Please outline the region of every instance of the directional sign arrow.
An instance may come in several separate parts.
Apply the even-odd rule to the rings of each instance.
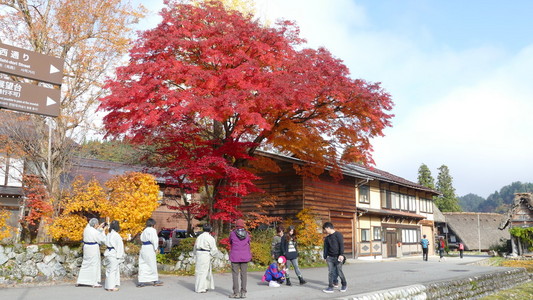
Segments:
[[[52,99],[49,97],[47,97],[46,102],[46,106],[48,106],[56,104],[57,102]]]
[[[59,116],[59,107],[58,103],[61,96],[61,89],[52,89],[26,83],[12,81],[5,79],[0,79],[0,107],[8,109],[55,117]]]
[[[4,73],[8,74],[45,82],[61,86],[63,77],[62,71],[64,64],[64,59],[57,58],[52,56],[45,55],[40,53],[0,43],[0,73]]]
[[[52,74],[60,72],[60,70],[53,65],[50,65],[50,74]]]

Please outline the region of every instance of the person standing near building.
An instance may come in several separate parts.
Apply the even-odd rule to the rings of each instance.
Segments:
[[[281,254],[281,241],[284,234],[284,230],[283,226],[279,225],[276,228],[276,234],[273,238],[271,246],[271,251],[272,257],[276,262]]]
[[[438,245],[439,255],[439,263],[442,260],[446,261],[445,260],[444,253],[446,244],[445,243],[443,236],[439,237]]]
[[[423,256],[423,260],[426,261],[428,261],[428,252],[429,240],[427,240],[426,235],[423,235],[423,239],[421,239],[420,243],[422,247]]]
[[[220,256],[220,253],[216,245],[216,242],[214,238],[211,234],[212,228],[209,224],[203,224],[203,233],[198,236],[193,247],[193,252],[196,258],[195,273],[195,292],[200,293],[206,293],[208,289],[215,290],[214,279],[212,273],[212,266],[211,261],[212,257]]]
[[[337,275],[341,280],[341,292],[346,292],[347,288],[347,282],[344,274],[342,268],[342,266],[346,259],[344,255],[344,245],[343,238],[342,234],[334,230],[334,225],[330,222],[324,222],[323,229],[327,235],[324,240],[324,251],[323,255],[326,260],[328,267],[328,287],[322,291],[329,294],[334,292],[333,288]]]
[[[106,238],[104,232],[105,223],[100,224],[97,218],[91,218],[85,228],[83,234],[83,259],[77,280],[76,286],[85,285],[97,288],[103,287],[100,283],[101,279],[101,256],[99,244],[103,243]]]
[[[163,282],[159,281],[157,266],[156,255],[158,248],[158,238],[156,229],[154,227],[156,223],[154,219],[150,218],[146,221],[146,227],[141,234],[140,239],[142,244],[139,256],[139,260],[138,283],[137,287],[142,287],[151,285],[155,286],[159,286],[163,285]]]
[[[303,278],[298,265],[298,255],[299,257],[297,246],[297,239],[295,230],[294,226],[289,226],[288,231],[281,240],[281,249],[282,255],[287,259],[286,266],[286,285],[290,286],[292,285],[290,280],[289,271],[291,265],[292,265],[297,276],[298,276],[300,285],[307,283]]]
[[[124,259],[124,246],[122,237],[118,233],[120,230],[120,226],[118,221],[115,220],[111,222],[109,229],[110,230],[106,237],[105,243],[107,247],[104,253],[104,257],[107,259],[108,263],[106,269],[106,278],[104,288],[108,291],[118,291],[118,287],[120,286],[120,264]]]
[[[240,219],[235,222],[235,229],[230,234],[229,241],[230,239],[230,251],[229,258],[232,268],[233,292],[228,298],[246,298],[247,272],[248,262],[251,261],[252,257],[250,246],[251,240],[249,233],[244,229],[245,225],[244,220]],[[240,276],[241,285],[239,290],[239,272]]]
[[[464,248],[464,244],[461,242],[459,242],[458,247],[458,248],[460,255],[461,260],[463,257]]]

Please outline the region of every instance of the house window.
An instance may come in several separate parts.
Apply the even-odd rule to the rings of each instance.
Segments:
[[[369,242],[370,240],[370,229],[361,229],[361,241],[364,242]]]
[[[373,240],[377,241],[381,240],[381,227],[373,227]]]
[[[400,200],[401,210],[408,210],[408,207],[407,196],[403,194],[400,194]]]
[[[391,192],[386,190],[381,190],[381,204],[382,208],[391,208]]]
[[[367,185],[361,185],[363,186],[359,186],[359,202],[362,203],[370,203],[369,186]]]
[[[417,243],[418,239],[418,230],[416,229],[402,229],[402,242],[405,243]]]
[[[417,208],[416,210],[416,198],[413,196],[408,196],[409,202],[409,211],[416,212]]]
[[[398,193],[394,193],[394,191],[391,195],[392,209],[400,209],[400,198]]]

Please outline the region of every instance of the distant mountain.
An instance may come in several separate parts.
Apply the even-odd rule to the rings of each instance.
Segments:
[[[458,196],[459,204],[464,212],[477,212],[478,210],[479,205],[485,201],[486,201],[486,199],[478,195],[471,193],[461,197],[459,197]]]
[[[496,191],[485,199],[484,198],[474,194],[468,194],[458,198],[463,211],[478,212],[487,212],[506,213],[514,198],[514,193],[533,192],[533,183],[524,183],[517,181],[501,188],[500,191]]]

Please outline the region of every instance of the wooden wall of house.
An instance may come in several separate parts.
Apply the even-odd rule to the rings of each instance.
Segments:
[[[303,181],[302,177],[297,175],[292,163],[283,162],[277,161],[278,165],[282,170],[276,173],[268,172],[255,174],[262,178],[254,182],[258,188],[262,189],[265,193],[255,193],[248,196],[244,199],[240,207],[241,211],[245,214],[249,212],[260,212],[262,209],[266,215],[280,217],[284,219],[290,218],[295,219],[296,214],[303,209]],[[272,207],[261,205],[263,200],[274,201],[275,205]]]
[[[319,180],[315,180],[308,178],[304,178],[304,208],[311,209],[323,223],[328,221],[332,222],[336,230],[343,234],[345,253],[350,256],[353,252],[354,242],[356,234],[354,227],[355,213],[356,208],[355,203],[355,184],[353,179],[346,178],[338,182],[334,181],[325,174]]]

